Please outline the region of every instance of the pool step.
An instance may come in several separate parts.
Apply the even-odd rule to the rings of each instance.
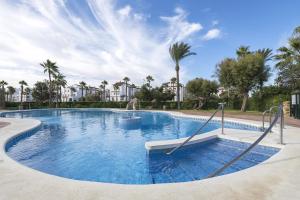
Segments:
[[[150,172],[152,176],[152,183],[156,184],[159,183],[170,182],[179,182],[197,180],[205,178],[211,173],[223,166],[226,163],[243,151],[243,150],[247,148],[248,144],[227,141],[222,139],[222,140],[208,144],[204,146],[203,145],[198,148],[194,148],[183,149],[177,152],[173,155],[169,156],[163,153],[154,153],[150,159]],[[235,172],[255,165],[260,162],[264,161],[269,157],[268,153],[261,153],[255,150],[250,152],[246,155],[239,161],[226,170],[223,174]]]

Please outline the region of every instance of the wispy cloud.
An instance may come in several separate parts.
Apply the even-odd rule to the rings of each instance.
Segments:
[[[216,28],[214,28],[210,30],[201,38],[204,40],[210,40],[218,38],[222,37],[221,36],[221,30]]]
[[[49,0],[45,1],[21,0],[17,3],[7,0],[2,0],[0,4],[0,79],[4,79],[12,84],[16,85],[18,81],[23,79],[32,84],[37,80],[46,78],[38,64],[48,58],[58,63],[62,72],[66,74],[70,83],[76,83],[83,79],[94,86],[104,79],[113,82],[121,79],[125,76],[129,76],[134,82],[141,83],[143,77],[149,74],[153,75],[158,82],[166,80],[173,76],[174,70],[168,54],[168,48],[171,43],[180,40],[185,40],[202,29],[201,24],[189,22],[186,11],[180,8],[176,8],[173,16],[162,16],[161,18],[167,25],[163,27],[155,28],[148,25],[147,20],[149,15],[137,12],[129,5],[119,8],[114,0],[87,0],[87,5],[91,13],[92,19],[74,12],[68,7],[65,0]]]

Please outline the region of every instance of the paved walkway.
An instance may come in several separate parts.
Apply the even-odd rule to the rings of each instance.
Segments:
[[[224,112],[226,118],[232,118],[249,120],[258,121],[262,121],[262,115],[252,114],[251,112],[243,114],[236,114],[226,113],[226,110],[225,113]],[[209,111],[187,110],[183,110],[185,111],[180,111],[181,113],[193,115],[205,116],[209,116],[213,113]],[[300,127],[300,120],[287,116],[285,116],[285,124],[288,125],[298,127]],[[218,112],[216,116],[220,117],[222,115],[219,113]],[[268,117],[266,117],[266,122],[268,119]]]

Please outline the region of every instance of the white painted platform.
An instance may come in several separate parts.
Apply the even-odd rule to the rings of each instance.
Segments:
[[[149,141],[145,143],[145,147],[148,151],[157,150],[161,150],[174,148],[178,146],[184,142],[188,137],[183,138],[168,140],[153,141]],[[215,130],[211,132],[205,133],[194,136],[191,140],[184,145],[185,146],[202,143],[210,140],[218,138],[218,135]]]

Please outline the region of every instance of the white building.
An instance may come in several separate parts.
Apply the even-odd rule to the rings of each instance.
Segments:
[[[117,90],[111,89],[110,94],[110,101],[126,101],[126,85],[125,83],[121,83],[121,84]],[[135,94],[135,93],[139,91],[139,90],[140,89],[135,86],[128,84],[127,85],[127,101],[129,101]]]
[[[9,94],[8,99],[8,100],[12,102],[20,102],[21,100],[21,89],[19,88],[15,88],[15,90],[16,90],[14,94],[10,96]],[[23,92],[23,102],[32,102],[33,100],[32,95],[32,91],[31,89],[29,94],[24,93],[26,92],[24,90]]]
[[[177,85],[176,83],[168,82],[164,84],[164,92],[168,90],[169,90],[175,95],[173,99],[173,101],[177,101]],[[186,96],[186,89],[183,84],[180,84],[180,101],[183,101]]]
[[[106,99],[106,101],[109,101],[110,99],[110,90],[108,89],[105,90],[105,96],[103,93],[99,92],[99,89],[95,87],[88,87],[82,90],[80,86],[78,85],[72,85],[74,86],[67,87],[63,89],[62,94],[62,100],[63,102],[74,101],[79,101],[81,97],[85,97],[89,95],[99,95],[99,97],[102,101]]]

